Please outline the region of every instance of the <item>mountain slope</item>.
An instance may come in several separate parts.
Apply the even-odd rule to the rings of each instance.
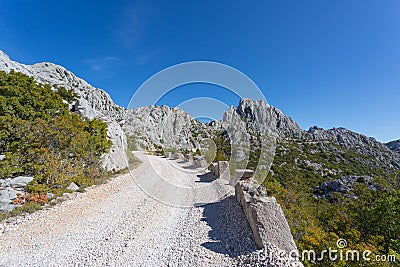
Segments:
[[[388,143],[386,143],[386,146],[393,151],[399,154],[400,154],[400,139],[398,140],[392,141]]]
[[[149,106],[131,110],[127,110],[125,114],[124,130],[128,136],[132,138],[137,148],[148,149],[155,149],[160,146],[167,150],[173,149],[176,150],[186,150],[190,151],[200,147],[200,142],[205,138],[209,137],[208,129],[205,124],[194,119],[186,112],[178,108],[172,108],[165,106]]]
[[[46,62],[29,65],[22,64],[11,60],[4,52],[0,50],[0,69],[8,73],[12,70],[23,73],[34,78],[38,83],[47,83],[53,86],[60,86],[73,90],[79,96],[75,103],[70,103],[72,110],[77,112],[90,119],[97,118],[105,121],[109,125],[108,130],[108,135],[111,140],[113,145],[109,152],[103,156],[103,164],[106,169],[115,171],[127,167],[126,157],[125,159],[126,137],[119,123],[123,118],[123,111],[124,109],[115,104],[107,93],[101,89],[95,88],[63,67],[55,64]]]
[[[242,132],[251,132],[250,136],[259,136],[266,130],[276,131],[277,135],[276,151],[270,172],[263,183],[266,187],[269,195],[275,196],[281,205],[290,226],[292,234],[300,251],[312,249],[318,253],[331,246],[341,237],[351,242],[348,248],[362,250],[369,249],[377,253],[387,253],[391,248],[395,254],[399,252],[397,245],[400,227],[391,227],[391,221],[385,218],[396,216],[399,202],[400,179],[400,157],[385,145],[370,137],[342,128],[325,129],[313,127],[308,130],[301,130],[296,124],[277,109],[259,101],[245,100],[241,101],[237,108],[231,108],[224,120],[232,124],[243,124]],[[344,266],[330,261],[317,262],[317,266]],[[250,157],[249,167],[257,164],[258,157]],[[381,233],[390,228],[394,230],[388,234]],[[366,213],[370,219],[366,221]],[[254,142],[253,147],[258,147]]]

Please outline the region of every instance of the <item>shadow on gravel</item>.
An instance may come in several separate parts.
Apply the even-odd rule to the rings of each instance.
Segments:
[[[243,255],[247,255],[257,250],[257,247],[254,241],[251,230],[241,207],[236,200],[235,196],[230,196],[218,202],[205,205],[204,208],[202,221],[205,221],[211,228],[208,234],[213,241],[203,243],[202,246],[217,253],[226,254],[233,258]]]
[[[181,166],[182,168],[187,169],[197,169],[198,167],[194,165],[189,165],[187,166]]]
[[[198,178],[199,176],[199,181],[194,181],[197,183],[210,183],[216,180],[219,177],[217,177],[209,172],[208,172],[204,174],[197,175]]]

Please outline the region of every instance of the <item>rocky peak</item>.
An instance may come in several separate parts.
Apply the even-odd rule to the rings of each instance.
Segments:
[[[396,168],[400,168],[400,159],[399,155],[394,153],[385,145],[379,142],[374,138],[357,133],[341,127],[326,130],[316,126],[311,127],[308,131],[303,130],[294,122],[292,118],[286,116],[278,109],[267,104],[261,100],[242,99],[236,109],[231,107],[224,115],[222,122],[227,127],[233,127],[236,129],[230,140],[242,140],[241,143],[250,142],[251,138],[249,134],[254,136],[258,134],[263,134],[269,129],[276,129],[278,140],[299,140],[307,142],[319,142],[335,144],[354,151],[364,155],[372,156],[382,164],[388,166],[392,166]],[[388,145],[392,150],[396,150],[396,141]]]
[[[291,137],[299,137],[303,132],[301,129],[293,119],[283,114],[279,109],[268,104],[263,100],[253,100],[244,98],[241,99],[239,104],[235,111],[241,118],[252,122],[262,128],[266,127],[270,129],[275,129],[278,133],[280,138]]]

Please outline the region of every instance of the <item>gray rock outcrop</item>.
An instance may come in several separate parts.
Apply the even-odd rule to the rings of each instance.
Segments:
[[[17,176],[19,177],[12,178],[0,179],[0,212],[6,211],[10,211],[16,207],[16,205],[12,205],[12,200],[16,199],[17,198],[17,194],[19,194],[23,195],[25,192],[26,187],[28,183],[32,181],[35,178],[32,176]]]
[[[194,119],[187,113],[178,108],[172,108],[165,106],[149,106],[131,110],[127,110],[125,114],[124,129],[127,135],[134,137],[136,143],[135,144],[138,149],[154,149],[160,146],[167,150],[171,148],[181,151],[186,150],[192,151],[193,149],[200,148],[200,143],[202,140],[210,135],[205,124]]]
[[[216,172],[217,172],[218,177],[219,177],[228,181],[230,181],[230,173],[229,162],[227,161],[218,161],[218,164]]]
[[[9,186],[15,188],[25,188],[29,182],[30,182],[35,178],[32,176],[17,176],[19,177],[12,178],[9,182]]]
[[[247,219],[252,230],[255,241],[259,248],[264,248],[271,244],[273,244],[288,253],[298,252],[285,217],[280,206],[276,201],[274,197],[268,197],[264,187],[260,187],[256,180],[251,178],[247,178],[238,182],[235,187],[235,194],[238,201],[242,206]]]
[[[46,62],[29,65],[22,64],[11,60],[4,52],[0,50],[0,70],[8,72],[12,70],[23,73],[34,78],[38,83],[47,83],[53,86],[60,86],[73,90],[78,96],[76,103],[70,103],[71,109],[80,113],[85,117],[91,119],[97,118],[107,122],[109,126],[108,135],[113,143],[110,153],[103,156],[103,166],[108,170],[119,170],[128,166],[125,157],[117,155],[124,155],[126,147],[124,145],[126,141],[125,135],[119,123],[124,117],[124,109],[115,104],[106,92],[92,86],[63,67],[55,64]]]
[[[213,122],[210,128],[222,128],[227,131],[232,142],[232,146],[234,150],[233,156],[235,161],[240,163],[250,152],[248,146],[253,151],[263,147],[272,148],[261,153],[261,165],[267,169],[274,157],[274,136],[278,142],[295,141],[299,143],[318,143],[328,148],[329,144],[341,147],[372,158],[372,161],[368,162],[361,158],[359,160],[364,161],[365,165],[375,168],[389,168],[400,170],[400,154],[396,153],[399,142],[395,141],[385,145],[379,142],[374,138],[350,131],[344,128],[334,128],[326,130],[315,126],[306,131],[301,129],[291,118],[284,115],[280,110],[261,101],[242,99],[237,108],[232,108],[224,114],[222,122]],[[330,170],[321,170],[321,172],[328,174]],[[245,168],[246,164],[238,165],[239,168]],[[262,140],[262,136],[267,136],[266,140]]]
[[[352,194],[354,187],[358,184],[362,184],[372,191],[376,191],[381,189],[371,176],[363,175],[365,176],[343,176],[338,179],[336,179],[321,183],[321,185],[317,186],[314,191],[315,193],[315,197],[319,198],[323,198],[331,202],[335,201],[333,193],[339,193],[344,196],[356,199],[358,197]]]

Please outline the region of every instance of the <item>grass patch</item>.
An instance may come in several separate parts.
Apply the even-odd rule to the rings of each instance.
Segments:
[[[34,213],[34,212],[42,209],[42,207],[39,203],[31,202],[27,202],[22,205],[17,207],[11,211],[9,212],[5,212],[0,214],[0,221],[16,216],[28,213],[29,214]]]

